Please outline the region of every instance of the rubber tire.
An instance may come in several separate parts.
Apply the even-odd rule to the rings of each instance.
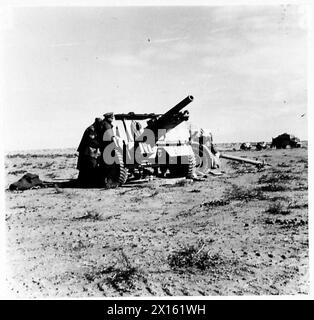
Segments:
[[[120,186],[126,183],[128,176],[128,172],[124,165],[123,158],[122,154],[117,150],[115,148],[115,157],[116,161],[115,163],[111,165],[106,167],[106,171],[107,173],[105,176],[106,182],[106,186],[112,188]]]
[[[194,177],[195,171],[196,162],[195,157],[194,155],[189,155],[188,158],[188,164],[175,165],[171,165],[169,168],[170,172],[171,175],[175,177],[185,177],[189,179],[191,179]]]

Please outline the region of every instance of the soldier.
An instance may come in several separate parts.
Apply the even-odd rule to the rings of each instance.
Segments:
[[[78,178],[79,182],[85,185],[92,185],[95,181],[96,172],[98,160],[97,159],[99,155],[99,149],[101,140],[102,124],[102,118],[96,118],[94,123],[86,129],[77,150],[79,153],[77,168],[79,170],[79,174]]]
[[[104,116],[103,125],[103,129],[102,127],[103,133],[102,140],[103,142],[107,142],[107,144],[113,141],[114,134],[113,129],[113,125],[112,123],[114,119],[114,114],[113,112],[109,112],[102,115]]]
[[[104,120],[102,122],[101,140],[100,145],[100,151],[102,155],[104,150],[109,144],[113,143],[112,142],[114,137],[113,125],[112,123],[114,119],[114,114],[113,112],[109,112],[102,115],[104,116]]]
[[[106,160],[107,155],[109,158],[109,162],[111,159],[111,147],[109,152],[104,151],[106,147],[112,143],[115,136],[114,134],[113,127],[114,114],[113,112],[109,112],[104,114],[104,118],[102,121],[102,126],[100,136],[100,143],[99,147],[101,156],[98,159],[98,164],[99,174],[98,178],[99,182],[102,186],[105,180],[104,176],[106,176],[106,172],[108,168]]]
[[[219,162],[220,152],[215,148],[214,144],[211,144],[211,148],[210,150],[213,156],[212,155],[211,162],[211,167],[212,169],[216,169],[220,167],[220,160]]]
[[[204,145],[207,146],[211,153],[210,155],[211,165],[211,169],[216,169],[220,167],[220,163],[219,159],[220,155],[219,151],[215,148],[215,146],[213,142],[213,138],[211,133],[206,133],[202,128],[200,131],[199,143]]]

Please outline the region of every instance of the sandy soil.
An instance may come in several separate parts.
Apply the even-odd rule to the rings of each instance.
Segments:
[[[19,297],[52,297],[181,296],[306,294],[309,290],[308,273],[308,167],[307,148],[300,149],[251,151],[230,151],[229,154],[251,158],[264,159],[273,166],[260,170],[251,165],[222,160],[223,176],[210,176],[204,181],[191,181],[183,179],[161,179],[127,184],[121,188],[107,190],[101,189],[49,188],[15,192],[6,191],[7,256],[10,272],[7,278],[8,287],[13,295]],[[11,154],[6,159],[7,184],[17,180],[26,172],[38,174],[42,180],[58,181],[77,177],[76,156],[74,150],[58,150]]]

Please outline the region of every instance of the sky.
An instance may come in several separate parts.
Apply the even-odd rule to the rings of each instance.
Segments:
[[[307,49],[308,24],[306,7],[297,5],[251,6],[246,6],[144,7],[16,7],[5,11],[3,34],[3,77],[4,147],[5,151],[51,148],[77,147],[85,128],[105,112],[165,112],[188,95],[193,95],[194,100],[188,107],[191,122],[212,132],[215,142],[271,141],[272,137],[285,132],[297,135],[302,140],[307,140],[308,121],[307,102]]]

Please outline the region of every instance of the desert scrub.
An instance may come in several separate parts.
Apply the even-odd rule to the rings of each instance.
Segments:
[[[119,292],[129,292],[134,289],[135,289],[136,285],[136,281],[139,280],[144,279],[144,276],[140,273],[138,268],[130,266],[129,267],[125,267],[122,269],[113,269],[109,271],[111,271],[111,275],[107,277],[106,282]]]
[[[280,219],[278,218],[274,219],[266,218],[265,220],[265,224],[273,225],[277,225],[281,227],[279,228],[284,228],[288,229],[292,228],[296,228],[308,225],[308,221],[304,219],[290,218],[292,219]]]
[[[148,197],[154,197],[158,195],[159,194],[159,190],[156,189],[156,190],[151,193]]]
[[[308,208],[308,203],[298,203],[294,201],[289,204],[289,209],[304,209]]]
[[[187,181],[189,180],[184,179],[180,180],[176,182],[171,186],[175,187],[182,187],[186,186],[191,182]]]
[[[287,205],[281,202],[277,201],[277,202],[270,204],[270,205],[266,211],[266,213],[268,213],[274,215],[287,215],[291,213],[291,212],[289,209],[289,204]]]
[[[44,162],[46,163],[42,163],[38,165],[38,168],[43,169],[45,169],[50,167],[55,164],[53,163],[55,162]]]
[[[252,200],[264,200],[268,198],[265,195],[262,191],[262,190],[256,188],[242,187],[236,185],[232,185],[232,187],[224,192],[224,199],[226,202],[235,201],[244,201],[246,202]]]
[[[138,267],[132,266],[129,260],[122,249],[121,251],[122,261],[122,265],[118,266],[111,266],[107,267],[101,266],[90,271],[90,272],[85,274],[85,278],[90,282],[95,282],[93,281],[98,280],[98,287],[104,292],[103,285],[105,284],[109,285],[121,294],[124,293],[128,293],[135,289],[136,289],[136,283],[141,280],[144,282],[147,281],[143,273]]]
[[[308,164],[308,160],[303,158],[300,159],[296,162],[300,163],[303,163]]]
[[[258,171],[259,171],[257,167],[253,166],[250,164],[239,162],[232,161],[228,161],[227,163],[228,167],[231,167],[235,172],[236,173],[240,174],[249,173],[254,173]]]
[[[82,216],[75,218],[72,219],[76,220],[87,220],[98,221],[103,220],[103,215],[100,213],[96,211],[92,210],[93,211],[88,211]]]
[[[56,178],[57,176],[57,174],[53,172],[46,174],[46,176],[52,179]]]
[[[282,162],[278,164],[278,167],[290,167],[290,165],[284,162]]]
[[[259,178],[258,183],[261,184],[272,184],[279,183],[283,181],[287,182],[293,180],[297,179],[297,177],[293,175],[285,173],[279,172],[275,172],[270,175],[263,175]]]
[[[260,187],[262,191],[271,192],[286,191],[290,191],[291,190],[290,186],[286,185],[287,184],[281,184],[271,183]]]
[[[224,206],[229,204],[230,202],[230,201],[222,199],[215,199],[207,202],[205,202],[200,205],[201,207],[210,208],[220,206]]]
[[[270,192],[285,191],[289,191],[291,190],[289,183],[291,184],[291,182],[297,180],[299,176],[294,175],[287,172],[283,173],[284,172],[276,172],[276,171],[271,174],[261,176],[258,181],[259,184],[264,184],[261,188],[262,191]]]
[[[136,204],[137,203],[143,202],[143,196],[135,196],[131,198],[131,202]]]
[[[30,162],[24,162],[20,164],[20,167],[30,166],[33,164]]]
[[[72,158],[76,158],[77,156],[78,155],[74,153],[72,154],[62,154],[58,153],[54,154],[55,153],[47,154],[32,154],[28,153],[26,154],[19,153],[15,154],[10,154],[5,156],[10,159],[19,158],[25,159],[28,158],[46,158],[53,159],[59,157]]]
[[[28,171],[24,170],[20,169],[22,170],[9,171],[8,175],[9,174],[18,175],[18,174],[22,174],[27,172]]]
[[[200,244],[189,246],[183,247],[183,248],[168,255],[167,259],[168,263],[172,269],[176,270],[194,268],[201,270],[205,270],[209,268],[215,267],[222,262],[218,254],[210,254],[209,251],[204,251],[205,243]]]

